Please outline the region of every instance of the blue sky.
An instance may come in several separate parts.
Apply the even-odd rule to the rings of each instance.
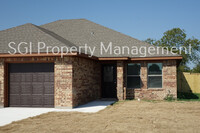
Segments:
[[[175,27],[179,27],[185,30],[189,37],[193,36],[200,39],[200,0],[134,0],[31,0],[18,0],[14,1],[8,0],[0,1],[0,30],[3,30],[9,28],[27,23],[32,23],[38,25],[43,24],[57,20],[62,19],[70,19],[85,18],[92,21],[131,36],[138,39],[143,40],[150,37],[150,38],[159,39],[165,31],[171,29]]]

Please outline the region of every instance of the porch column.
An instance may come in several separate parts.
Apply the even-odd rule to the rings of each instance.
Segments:
[[[4,107],[4,65],[3,61],[0,61],[0,108]]]
[[[70,57],[65,57],[64,59],[60,59],[55,62],[55,81],[54,80],[55,88],[55,100],[54,98],[55,104],[55,108],[73,108],[72,97],[72,71],[73,73],[72,58]]]
[[[123,87],[124,83],[123,84],[124,80],[123,78],[124,76],[124,71],[123,66],[124,68],[124,62],[122,61],[117,61],[117,96],[118,100],[124,100],[124,96],[123,89],[124,85]]]

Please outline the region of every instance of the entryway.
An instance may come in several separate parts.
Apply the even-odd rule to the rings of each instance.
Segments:
[[[116,88],[117,82],[116,64],[102,64],[102,98],[117,98],[117,92]]]

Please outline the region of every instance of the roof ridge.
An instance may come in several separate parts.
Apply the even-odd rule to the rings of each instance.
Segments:
[[[47,23],[40,25],[41,26],[54,23],[61,21],[66,21],[79,20],[85,20],[90,21],[84,18],[80,18],[78,19],[61,19]]]
[[[66,45],[73,46],[77,46],[75,44],[65,39],[52,31],[46,29],[42,27],[34,25],[39,29],[39,30],[48,35],[52,37],[62,43]]]

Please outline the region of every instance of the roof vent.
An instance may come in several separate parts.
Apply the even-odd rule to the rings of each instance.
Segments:
[[[94,35],[94,32],[91,32],[91,35]]]

